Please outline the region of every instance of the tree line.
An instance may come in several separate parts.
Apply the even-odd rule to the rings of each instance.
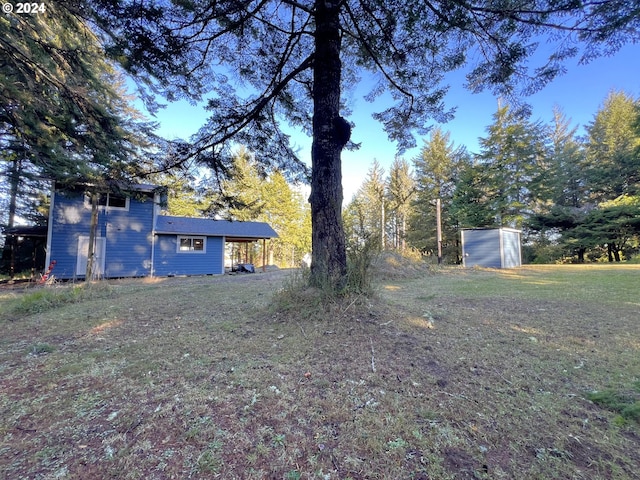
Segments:
[[[514,227],[522,230],[525,261],[543,263],[555,262],[618,261],[630,259],[640,251],[640,101],[627,93],[612,91],[581,135],[559,108],[555,108],[551,124],[535,121],[507,105],[500,105],[479,144],[479,153],[470,153],[466,147],[452,143],[449,133],[437,127],[424,142],[419,154],[409,162],[401,158],[394,159],[387,176],[378,162],[374,161],[364,182],[345,209],[345,225],[351,242],[373,241],[381,249],[415,249],[427,256],[437,254],[436,201],[440,199],[442,223],[442,249],[446,262],[461,263],[460,228]]]

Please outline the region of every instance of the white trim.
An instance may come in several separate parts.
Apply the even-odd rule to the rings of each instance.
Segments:
[[[130,207],[130,196],[122,196],[125,199],[125,207],[110,206],[109,201],[112,195],[111,193],[106,193],[106,205],[99,204],[98,209],[108,212],[111,211],[129,211]],[[85,208],[91,208],[91,201],[88,194],[84,194],[84,204]],[[121,196],[116,196],[116,197],[120,198]]]
[[[100,278],[105,274],[106,258],[106,237],[96,236],[94,239],[94,262],[93,279]],[[88,259],[89,235],[79,235],[77,241],[77,251],[75,275],[81,277],[86,275],[86,270]],[[87,252],[83,251],[86,246]]]
[[[222,236],[221,239],[222,239],[221,252],[222,255],[221,270],[220,274],[224,275],[226,271],[226,236]],[[231,261],[231,266],[233,263],[233,261]]]
[[[45,269],[47,269],[51,262],[51,247],[53,224],[54,213],[55,199],[55,181],[51,181],[51,196],[49,213],[48,217],[47,236],[45,256]]]
[[[154,204],[152,215],[151,243],[151,262],[149,274],[151,278],[155,276],[155,258],[156,236],[157,236],[156,227],[157,218],[159,213],[160,194],[156,191],[153,198]]]
[[[460,239],[462,250],[462,264],[463,268],[466,268],[466,261],[465,242],[465,238],[464,240],[465,234],[465,229],[461,229],[460,232]]]

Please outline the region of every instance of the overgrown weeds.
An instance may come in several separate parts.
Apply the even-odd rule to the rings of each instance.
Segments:
[[[365,293],[359,288],[352,291],[347,288],[338,295],[331,286],[324,287],[310,286],[309,278],[310,274],[309,269],[300,269],[289,274],[282,283],[282,287],[275,292],[270,303],[271,311],[277,315],[302,314],[308,319],[326,320],[328,318],[337,318],[349,311],[353,311],[361,306],[370,304],[373,293],[372,287]]]
[[[587,398],[597,404],[619,415],[613,420],[616,424],[621,426],[630,421],[634,421],[640,424],[640,380],[634,383],[631,389],[625,390],[608,389],[601,391],[595,391],[587,393]]]
[[[374,298],[376,293],[376,283],[382,280],[415,278],[421,275],[430,275],[435,271],[432,266],[425,263],[413,251],[406,256],[396,252],[380,252],[376,239],[371,238],[359,244],[351,244],[347,251],[347,278],[344,288],[337,292],[332,284],[310,286],[310,271],[307,267],[293,272],[284,282],[282,287],[276,294],[274,298],[274,305],[277,310],[286,311],[293,309],[302,309],[310,311],[325,313],[336,308],[342,308],[346,305],[356,304],[364,298]]]
[[[72,303],[76,303],[102,296],[108,296],[111,292],[109,285],[105,282],[100,282],[96,283],[84,283],[59,286],[39,286],[24,293],[5,303],[0,318],[14,318],[24,315],[28,315],[42,313]]]
[[[369,240],[360,245],[352,245],[347,251],[347,277],[344,287],[338,292],[332,283],[328,281],[324,283],[316,281],[311,286],[311,271],[306,267],[293,272],[283,283],[282,288],[275,294],[273,302],[275,310],[282,312],[287,312],[291,310],[313,312],[312,314],[324,314],[347,308],[356,304],[365,298],[373,296],[374,292],[372,281],[372,263],[377,253],[373,240]]]
[[[359,244],[352,242],[347,251],[347,280],[345,290],[346,295],[371,295],[373,292],[372,279],[372,264],[376,256],[379,252],[379,248],[377,243],[377,239],[369,238]]]

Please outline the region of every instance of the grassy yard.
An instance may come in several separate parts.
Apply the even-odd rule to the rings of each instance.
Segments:
[[[320,305],[314,292],[278,292],[289,280],[287,271],[243,276],[124,281],[86,286],[67,285],[21,290],[0,289],[0,478],[249,479],[640,479],[640,266],[548,267],[527,267],[510,271],[445,269],[435,272],[410,270],[410,275],[379,275],[375,297]],[[389,265],[388,271],[403,271],[402,265]]]

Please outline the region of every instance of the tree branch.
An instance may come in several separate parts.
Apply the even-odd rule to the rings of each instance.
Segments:
[[[274,86],[271,92],[266,91],[254,101],[254,105],[239,121],[233,122],[229,125],[225,125],[222,130],[226,132],[220,137],[199,147],[191,153],[191,156],[195,156],[216,145],[221,144],[231,139],[254,120],[271,101],[274,100],[295,77],[312,66],[313,62],[313,54],[305,59],[301,64]],[[209,137],[216,137],[214,134]]]

